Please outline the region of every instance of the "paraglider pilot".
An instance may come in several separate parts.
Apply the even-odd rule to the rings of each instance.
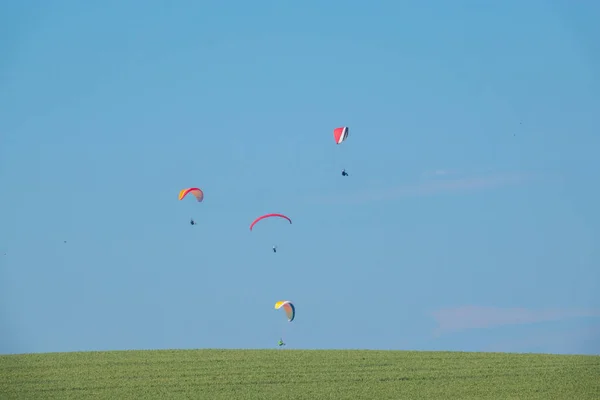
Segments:
[[[346,172],[344,168],[342,171],[342,176],[349,176],[347,172]]]
[[[191,226],[192,225],[196,225],[195,221],[192,219],[190,221]]]
[[[283,346],[286,344],[282,341],[281,337],[278,343],[278,346]]]
[[[272,248],[274,253],[276,253],[277,249],[277,246],[273,246],[273,248]]]

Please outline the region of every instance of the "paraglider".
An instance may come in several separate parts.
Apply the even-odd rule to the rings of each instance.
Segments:
[[[278,311],[281,307],[284,310],[289,324],[294,320],[295,316],[295,307],[292,302],[288,300],[283,300],[285,301],[280,301],[276,302],[274,308]],[[278,343],[280,347],[285,345],[283,340],[284,334],[282,334]],[[285,324],[283,330],[285,334],[285,328],[286,328],[288,324]]]
[[[266,214],[259,217],[254,220],[250,225],[250,231],[252,231],[254,226],[260,221],[267,218],[277,217],[278,218],[282,218],[286,220],[291,224],[292,222],[290,218],[285,215],[277,213],[269,213],[271,214]],[[272,249],[275,254],[277,251],[277,245],[273,245]]]
[[[188,194],[191,194],[196,198],[197,202],[202,202],[204,198],[204,194],[202,190],[198,188],[193,187],[191,188],[182,189],[179,193],[178,197],[180,201],[184,199]],[[190,219],[190,225],[197,225],[197,224],[193,219]]]
[[[342,127],[334,128],[333,133],[334,139],[336,144],[339,145],[341,144],[348,138],[349,134],[349,129],[346,125]],[[342,176],[349,176],[345,169],[342,169]]]

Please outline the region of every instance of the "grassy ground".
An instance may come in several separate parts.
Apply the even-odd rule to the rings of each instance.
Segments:
[[[375,351],[229,350],[183,350],[179,351],[147,351],[60,353],[0,356],[0,399],[109,399],[113,400],[144,399],[306,399],[314,400],[335,399],[428,399],[479,399],[560,399],[571,400],[600,399],[600,356],[529,355],[486,353]]]

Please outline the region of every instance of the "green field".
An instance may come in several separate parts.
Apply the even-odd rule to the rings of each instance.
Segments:
[[[335,350],[326,351],[278,350],[166,350],[162,351],[132,351],[32,354],[0,356],[0,399],[226,399],[373,399],[377,400],[392,399],[520,399],[558,399],[571,400],[600,399],[600,356],[537,355],[486,353]]]

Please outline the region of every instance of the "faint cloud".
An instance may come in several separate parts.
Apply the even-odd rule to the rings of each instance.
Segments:
[[[456,171],[454,171],[446,169],[437,169],[435,170],[429,171],[425,171],[422,175],[422,176],[431,177],[443,177],[456,174]]]
[[[560,331],[549,331],[539,332],[525,336],[521,338],[497,341],[486,346],[482,351],[491,352],[531,352],[561,354],[592,354],[596,355],[600,354],[600,325],[582,327]]]
[[[436,331],[437,334],[473,329],[489,328],[508,325],[528,324],[541,322],[562,320],[567,318],[586,317],[600,317],[600,310],[584,309],[544,309],[540,310],[521,308],[507,308],[476,306],[461,306],[461,307],[441,309],[431,313],[438,324]]]
[[[369,202],[388,200],[392,200],[404,197],[434,195],[444,193],[486,189],[519,184],[533,177],[529,174],[523,173],[513,173],[511,174],[501,174],[449,179],[438,179],[421,182],[411,185],[404,185],[383,189],[372,189],[353,192],[341,196],[337,195],[311,197],[310,200],[322,204],[339,204],[340,202],[358,204]],[[438,178],[452,174],[452,172],[444,170],[438,170],[434,172]]]

